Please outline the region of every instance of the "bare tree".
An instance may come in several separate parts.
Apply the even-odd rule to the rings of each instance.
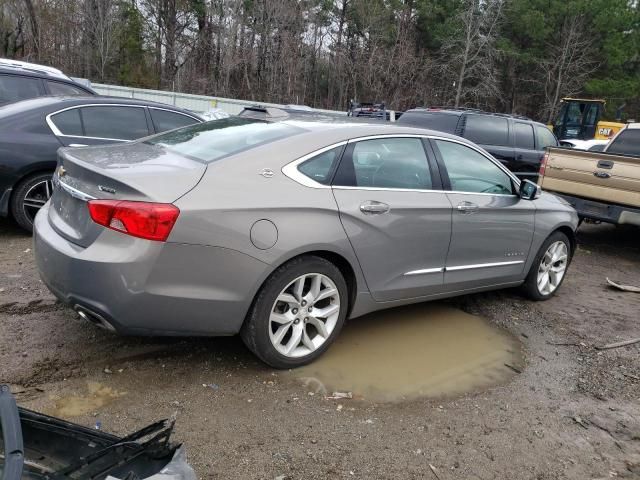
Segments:
[[[24,0],[27,12],[28,12],[31,29],[33,40],[33,53],[36,60],[40,60],[39,49],[39,42],[40,38],[39,34],[38,19],[32,0]]]
[[[491,96],[498,88],[498,81],[494,66],[498,53],[495,45],[498,33],[498,23],[501,19],[503,0],[465,0],[464,5],[457,18],[457,27],[454,34],[446,40],[441,49],[441,66],[446,78],[453,83],[455,89],[454,106],[459,107],[461,102],[465,97],[477,104],[484,97]]]
[[[548,47],[549,55],[538,65],[543,73],[541,82],[544,88],[544,104],[541,113],[546,117],[547,122],[551,122],[555,116],[560,101],[563,96],[570,96],[580,92],[586,81],[598,67],[598,63],[593,60],[591,52],[595,41],[587,32],[584,17],[577,15],[566,17],[559,33],[559,41],[555,43],[549,43]]]
[[[106,66],[113,60],[117,50],[118,21],[117,0],[87,0],[85,3],[85,16],[84,21],[85,27],[90,39],[94,66],[98,74],[100,81],[105,81]]]

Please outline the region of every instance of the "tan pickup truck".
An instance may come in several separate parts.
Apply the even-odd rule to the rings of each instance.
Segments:
[[[545,190],[559,195],[569,202],[577,211],[581,219],[590,219],[617,224],[630,224],[640,226],[640,122],[626,125],[610,142],[602,152],[580,151],[572,149],[551,147],[546,152],[540,168],[539,185]]]

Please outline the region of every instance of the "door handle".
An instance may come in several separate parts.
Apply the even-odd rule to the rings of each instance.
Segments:
[[[387,212],[391,209],[389,205],[381,202],[375,201],[366,201],[360,205],[360,211],[365,214],[382,214]]]
[[[465,201],[463,201],[457,205],[457,209],[460,213],[465,214],[471,214],[475,213],[479,210],[479,206],[476,204],[471,202]]]
[[[597,166],[598,168],[611,169],[613,168],[614,164],[614,162],[609,160],[600,160],[599,162],[598,160]]]
[[[89,146],[85,144],[73,143],[68,145],[70,146],[68,147],[86,147]]]

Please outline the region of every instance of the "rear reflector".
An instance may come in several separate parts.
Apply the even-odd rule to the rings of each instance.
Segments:
[[[180,212],[178,208],[171,204],[131,201],[105,200],[90,200],[88,204],[90,215],[94,222],[111,229],[133,236],[145,239],[159,241],[166,241],[177,219]]]

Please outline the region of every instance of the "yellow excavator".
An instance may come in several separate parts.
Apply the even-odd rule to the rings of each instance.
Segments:
[[[570,139],[588,140],[592,139],[601,140],[607,140],[613,137],[625,124],[618,121],[614,122],[602,120],[606,100],[597,99],[563,98],[561,101],[559,110],[553,124],[548,126],[554,133],[559,140]],[[624,104],[616,110],[616,118],[619,120]]]

